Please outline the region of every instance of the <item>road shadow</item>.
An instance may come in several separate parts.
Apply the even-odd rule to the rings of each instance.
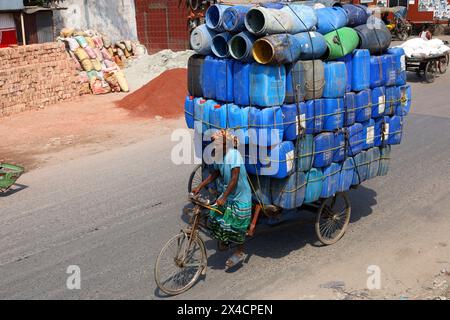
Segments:
[[[301,210],[289,210],[290,218],[286,221],[271,226],[261,224],[257,224],[255,236],[247,238],[246,244],[247,262],[254,255],[261,257],[275,259],[284,257],[288,255],[293,251],[299,250],[308,244],[317,247],[323,246],[318,240],[315,231],[316,212]],[[377,204],[376,197],[377,193],[373,190],[361,185],[356,189],[352,189],[349,193],[352,209],[349,227],[360,219],[369,215],[373,212],[372,207]],[[217,250],[217,245],[215,240],[209,238],[205,242],[207,249],[214,252],[208,256],[208,267],[212,269],[224,269],[226,259],[233,253],[233,247],[224,253]],[[230,273],[239,270],[238,266]]]
[[[410,72],[412,71],[408,72],[407,73],[407,82],[416,83],[427,83],[424,76],[420,75],[418,75],[414,72]],[[436,80],[438,80],[442,75],[438,73],[437,75],[436,73]]]
[[[16,183],[9,189],[5,192],[0,192],[0,197],[4,197],[11,196],[11,195],[21,191],[29,187],[27,185],[19,184]]]
[[[180,216],[182,221],[187,224],[189,223],[190,215],[188,214],[194,207],[194,206],[191,202],[187,202],[184,207],[183,207],[181,211],[181,215]]]
[[[353,223],[371,214],[373,211],[372,207],[373,207],[377,204],[376,195],[377,197],[377,192],[362,185],[361,185],[356,189],[352,190],[349,194],[350,199],[352,208],[349,227],[351,227],[351,223]]]
[[[288,210],[284,221],[278,223],[273,219],[265,220],[273,225],[258,223],[255,236],[247,238],[245,245],[245,251],[247,255],[244,263],[240,263],[233,268],[224,272],[231,273],[237,272],[249,262],[253,256],[265,258],[276,259],[282,258],[288,255],[292,252],[303,248],[308,244],[315,247],[322,247],[323,245],[318,241],[314,225],[316,218],[316,212],[304,210]],[[373,190],[361,185],[356,189],[352,189],[349,194],[352,207],[352,211],[349,228],[355,222],[369,215],[373,212],[372,207],[377,204],[376,197],[377,193]],[[217,241],[205,232],[200,233],[204,241],[206,249],[208,253],[207,264],[207,269],[218,270],[225,270],[225,263],[237,246],[233,244],[228,251],[219,251],[217,247]],[[193,204],[189,202],[183,208],[181,214],[181,218],[184,223],[188,223],[189,216],[184,212],[193,208]],[[173,298],[174,296],[165,294],[157,286],[154,291],[154,296],[163,299]],[[206,275],[201,275],[197,282],[205,281]]]
[[[247,261],[254,255],[262,257],[275,259],[284,257],[288,255],[293,251],[299,250],[308,244],[317,247],[323,246],[318,240],[315,231],[316,212],[301,209],[299,210],[287,210],[283,215],[283,219],[279,222],[273,218],[270,219],[264,218],[259,219],[264,223],[258,223],[254,237],[248,237],[246,241],[246,253],[248,254]],[[376,198],[377,194],[375,191],[364,186],[360,185],[357,189],[353,189],[348,193],[351,202],[352,208],[349,228],[351,228],[351,224],[371,214],[373,211],[372,207],[377,204]],[[227,259],[233,252],[235,245],[230,247],[230,251],[217,251],[217,241],[211,238],[209,234],[201,232],[202,237],[205,241],[205,245],[208,252],[208,268],[223,270]],[[182,210],[181,218],[184,223],[188,223],[189,215],[183,213],[193,207],[192,203],[187,203]],[[228,272],[238,271],[241,267],[236,267]]]
[[[173,297],[163,292],[157,287],[156,287],[154,291],[154,296],[158,298],[165,299],[166,299]]]
[[[185,292],[182,292],[178,294],[171,295],[166,293],[161,290],[156,286],[156,287],[153,292],[155,297],[162,299],[173,299],[179,295],[181,295]],[[194,287],[200,283],[201,282],[205,281],[206,277],[206,275],[200,275],[200,276],[193,286]]]
[[[271,258],[275,259],[284,257],[294,250],[300,249],[309,243],[316,241],[314,230],[313,217],[311,213],[302,211],[297,213],[300,217],[295,220],[281,222],[280,224],[271,226],[258,224],[256,233],[254,237],[248,237],[245,246],[245,251],[247,255],[246,263],[255,255],[260,257]],[[233,246],[227,252],[221,252],[216,250],[216,240],[207,240],[207,247],[214,249],[212,254],[208,255],[208,268],[223,270],[227,259],[233,252]],[[230,273],[238,271],[243,264],[228,271]]]
[[[424,83],[425,81],[424,77],[419,75],[416,74],[418,73],[412,72],[407,72],[407,82],[418,83]]]

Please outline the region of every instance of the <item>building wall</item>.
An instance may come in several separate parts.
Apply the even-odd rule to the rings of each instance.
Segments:
[[[23,9],[24,5],[23,4],[23,0],[4,0],[0,1],[0,10],[18,10]]]
[[[438,23],[443,23],[447,24],[447,20],[444,20],[449,17],[450,0],[445,1],[437,0],[369,0],[352,0],[352,3],[357,4],[361,3],[362,4],[373,6],[381,1],[384,5],[388,7],[399,6],[406,6],[408,11],[407,14],[407,20],[411,23],[415,24],[434,23],[438,20],[443,19]],[[430,5],[426,8],[421,8],[424,4]]]
[[[65,27],[70,27],[78,29],[93,29],[110,36],[113,41],[129,39],[130,40],[137,40],[135,13],[135,7],[134,0],[64,0],[61,5],[68,8],[67,10],[58,10],[54,12],[55,30],[58,34],[61,29]]]
[[[79,79],[75,67],[66,52],[64,44],[55,42],[50,43],[38,44],[0,49],[0,117],[9,115],[31,109],[35,109],[58,102],[72,99],[79,95]]]
[[[40,11],[30,14],[24,14],[24,21],[26,44],[33,44],[51,42],[55,41],[54,29],[53,20],[53,15],[52,11]],[[23,43],[21,28],[20,15],[19,13],[15,13],[15,17],[17,28],[17,35],[19,44],[22,45]]]
[[[0,48],[3,47],[7,47],[11,45],[17,45],[17,36],[16,25],[14,19],[14,15],[11,13],[1,13],[0,11]]]
[[[135,0],[136,8],[136,15],[137,33],[139,41],[146,46],[150,52],[155,52],[163,49],[184,50],[189,48],[187,21],[188,10],[183,1],[175,0]],[[179,2],[182,5],[179,7]]]

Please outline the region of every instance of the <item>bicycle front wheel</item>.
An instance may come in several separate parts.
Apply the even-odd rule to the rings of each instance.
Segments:
[[[154,272],[155,282],[160,290],[169,295],[175,295],[183,293],[192,287],[199,278],[203,271],[206,271],[207,262],[205,245],[202,239],[196,234],[191,242],[191,235],[184,232],[181,232],[168,241],[161,250],[156,261]]]

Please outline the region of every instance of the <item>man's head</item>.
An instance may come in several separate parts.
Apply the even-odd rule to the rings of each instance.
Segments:
[[[225,155],[228,150],[233,148],[237,148],[239,141],[237,137],[228,129],[221,129],[212,135],[211,139],[214,146],[216,159],[219,158],[219,159]]]

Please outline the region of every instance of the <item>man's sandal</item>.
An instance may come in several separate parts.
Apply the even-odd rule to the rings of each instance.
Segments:
[[[247,256],[247,254],[243,253],[238,254],[234,253],[226,262],[226,265],[225,270],[228,270],[243,262]]]

